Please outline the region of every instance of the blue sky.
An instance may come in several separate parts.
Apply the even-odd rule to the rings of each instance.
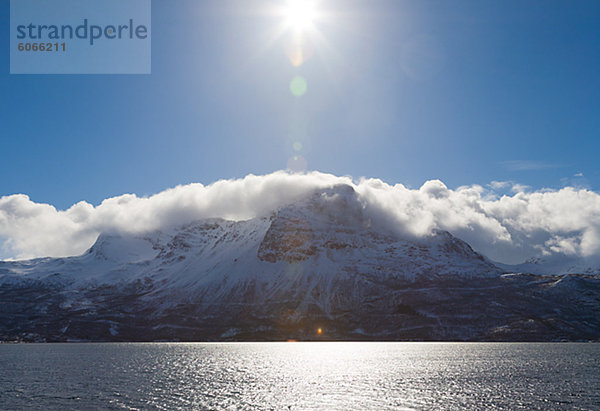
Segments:
[[[338,175],[367,176],[415,187],[430,179],[442,179],[449,187],[509,180],[538,188],[574,185],[598,190],[600,183],[600,1],[508,1],[319,1],[322,17],[314,22],[317,32],[312,58],[295,68],[284,53],[284,36],[273,37],[282,17],[268,12],[279,4],[275,1],[157,1],[152,2],[152,75],[9,75],[9,30],[0,32],[0,176],[0,196],[23,192],[34,200],[65,208],[82,199],[95,204],[106,198],[128,192],[146,196],[176,185],[267,173],[286,168],[289,158],[302,154],[309,168]],[[297,75],[307,79],[307,93],[298,98],[290,93],[289,82]],[[0,26],[9,26],[9,1],[0,2]],[[302,149],[294,150],[293,142],[301,142]]]

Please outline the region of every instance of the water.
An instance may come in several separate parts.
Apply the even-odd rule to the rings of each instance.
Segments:
[[[600,344],[414,343],[150,343],[146,344],[0,344],[0,409],[6,409],[285,409],[485,409],[600,409]]]

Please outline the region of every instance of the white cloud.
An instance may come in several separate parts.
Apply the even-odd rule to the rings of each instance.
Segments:
[[[101,232],[114,231],[140,232],[184,223],[202,218],[215,217],[238,220],[264,215],[281,206],[299,199],[314,189],[340,183],[352,185],[362,198],[370,217],[411,235],[425,235],[435,228],[447,230],[468,242],[477,250],[497,261],[515,263],[540,253],[560,253],[585,257],[600,256],[600,194],[586,189],[564,188],[559,190],[523,191],[514,183],[490,184],[491,189],[476,185],[450,189],[438,180],[427,181],[418,189],[410,189],[401,184],[391,185],[377,179],[362,179],[358,181],[323,173],[293,174],[278,172],[263,176],[250,175],[242,179],[219,181],[210,185],[192,184],[173,188],[149,197],[139,197],[129,194],[107,199],[95,207],[85,202],[78,203],[66,210],[58,210],[50,205],[35,203],[23,194],[0,197],[0,256],[20,258],[75,255],[84,252]],[[510,186],[518,192],[512,195],[499,195],[493,191]]]
[[[500,190],[508,188],[511,184],[511,182],[507,181],[493,181],[488,185],[494,190]]]
[[[530,186],[517,183],[514,183],[511,188],[511,191],[514,193],[519,193],[524,192],[531,188]]]
[[[508,170],[513,171],[523,171],[544,170],[549,169],[560,168],[561,166],[557,164],[545,163],[546,162],[527,160],[513,160],[501,162]]]

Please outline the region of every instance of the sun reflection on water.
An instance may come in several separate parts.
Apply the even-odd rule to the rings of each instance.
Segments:
[[[407,343],[347,342],[299,342],[294,344],[282,343],[165,343],[131,344],[41,344],[6,345],[0,352],[5,365],[0,392],[4,409],[162,409],[177,410],[200,409],[375,409],[379,410],[422,409],[545,409],[563,408],[578,409],[596,409],[600,387],[597,373],[600,349],[597,344]]]

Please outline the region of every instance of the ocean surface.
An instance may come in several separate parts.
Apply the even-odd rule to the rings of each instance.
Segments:
[[[309,342],[305,343],[158,343],[0,344],[0,409],[265,409],[302,410],[317,409],[334,410],[359,409],[600,409],[600,344],[582,343],[344,343]]]

